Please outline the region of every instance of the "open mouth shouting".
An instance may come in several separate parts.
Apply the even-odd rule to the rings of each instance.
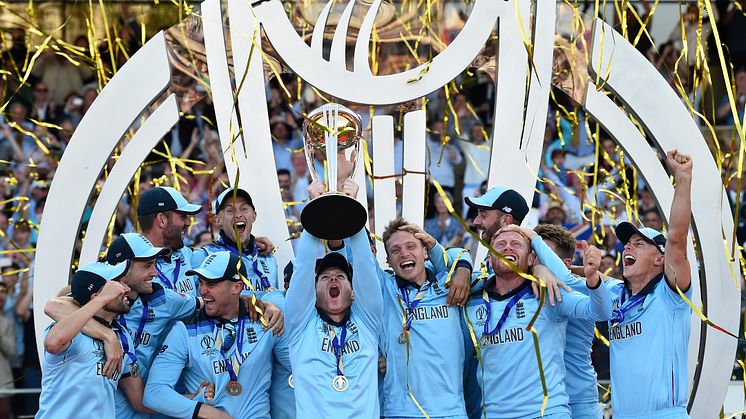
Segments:
[[[331,284],[328,289],[329,297],[334,298],[340,297],[339,296],[341,292],[340,286],[337,284]]]
[[[636,261],[636,257],[632,255],[628,254],[625,254],[623,257],[623,263],[625,267],[628,267],[633,265]]]
[[[514,264],[515,264],[519,261],[518,260],[517,256],[509,254],[505,254],[504,256],[503,254],[504,259]]]
[[[414,270],[416,266],[416,265],[415,261],[409,260],[400,263],[399,266],[402,272],[410,272]]]
[[[237,221],[234,223],[234,227],[239,235],[243,234],[246,230],[247,225],[245,221]]]

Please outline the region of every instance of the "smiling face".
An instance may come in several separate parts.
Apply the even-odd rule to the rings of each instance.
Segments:
[[[316,285],[316,299],[318,308],[329,316],[341,316],[348,310],[352,303],[354,295],[351,284],[345,272],[338,268],[334,267],[330,267],[319,273]]]
[[[155,259],[148,260],[136,260],[132,262],[124,278],[122,278],[121,282],[129,287],[131,291],[129,295],[131,299],[137,298],[137,294],[149,294],[153,292],[152,280],[157,274],[155,268]]]
[[[491,244],[494,249],[502,254],[504,258],[514,264],[524,272],[527,272],[529,268],[533,266],[535,262],[535,255],[531,249],[529,240],[521,234],[514,231],[506,231],[495,236]],[[504,262],[496,254],[490,254],[490,263],[497,275],[515,274],[514,270]]]
[[[508,214],[496,209],[492,209],[488,210],[484,209],[479,209],[476,217],[474,220],[473,224],[477,229],[481,230],[481,238],[486,242],[490,242],[494,234],[503,226],[509,224],[508,218],[512,221],[512,217],[507,217]]]
[[[638,234],[633,234],[624,247],[622,258],[624,269],[624,278],[631,281],[643,281],[652,278],[664,270],[664,255],[660,253],[657,247]]]
[[[199,282],[199,291],[205,302],[205,311],[208,316],[215,317],[220,317],[228,319],[235,317],[238,310],[239,298],[238,298],[243,287],[243,283],[224,280],[216,283],[206,281],[200,277]]]
[[[189,216],[183,213],[172,211],[158,214],[158,217],[165,217],[165,225],[162,232],[163,237],[162,242],[163,246],[174,250],[178,250],[184,246],[183,238],[190,224]]]
[[[242,246],[247,246],[250,237],[253,224],[256,220],[256,213],[253,207],[242,196],[236,196],[234,201],[233,196],[228,196],[223,204],[221,209],[218,213],[216,219],[219,227],[227,237],[235,241],[237,233]]]
[[[389,236],[385,244],[389,264],[397,275],[404,280],[417,283],[422,284],[426,278],[424,263],[427,256],[427,250],[420,240],[415,238],[413,233],[405,231],[396,231]]]

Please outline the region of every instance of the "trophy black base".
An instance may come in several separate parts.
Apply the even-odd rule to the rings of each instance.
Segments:
[[[367,212],[363,205],[355,199],[347,195],[337,194],[326,194],[310,201],[301,212],[301,222],[305,230],[316,237],[327,240],[339,240],[351,237],[359,231],[367,223]]]

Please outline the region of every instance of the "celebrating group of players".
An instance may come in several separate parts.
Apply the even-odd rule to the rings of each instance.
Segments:
[[[105,261],[81,266],[73,276],[68,296],[48,301],[45,312],[56,321],[45,328],[42,391],[38,418],[94,416],[102,418],[163,417],[190,418],[416,418],[599,418],[598,390],[590,356],[595,321],[609,321],[612,405],[615,418],[686,418],[687,352],[691,312],[681,295],[692,296],[686,248],[691,212],[691,159],[673,149],[666,158],[676,184],[667,235],[625,222],[615,228],[623,247],[623,280],[608,278],[598,271],[602,253],[593,246],[582,243],[583,266],[571,266],[576,248],[574,236],[562,227],[541,224],[534,231],[519,227],[529,209],[524,199],[514,190],[498,187],[465,202],[479,212],[474,223],[492,249],[488,258],[476,265],[463,249],[445,249],[419,227],[398,218],[381,234],[390,270],[379,266],[365,229],[346,240],[325,242],[307,232],[302,234],[294,262],[285,269],[286,292],[273,288],[279,274],[269,241],[250,234],[257,215],[250,195],[242,189],[227,189],[213,203],[221,238],[199,250],[185,247],[182,239],[191,215],[201,210],[171,188],[158,187],[141,194],[137,211],[142,234],[125,233],[111,243]],[[309,185],[311,200],[325,191],[322,182]],[[340,191],[355,197],[358,186],[347,180]]]

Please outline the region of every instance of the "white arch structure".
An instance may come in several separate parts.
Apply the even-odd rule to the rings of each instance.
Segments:
[[[300,40],[278,0],[259,3],[254,9],[243,0],[228,0],[229,29],[225,32],[219,0],[207,0],[202,3],[204,40],[219,133],[231,181],[240,170],[240,185],[253,195],[259,216],[254,231],[270,236],[279,246],[278,261],[282,265],[292,257],[276,176],[270,138],[258,28],[259,24],[282,59],[308,83],[344,101],[373,105],[393,104],[416,99],[438,89],[458,75],[474,59],[494,29],[498,28],[497,84],[494,140],[488,182],[490,186],[501,184],[516,189],[531,203],[541,153],[550,85],[557,1],[538,0],[532,13],[526,0],[476,0],[466,25],[450,46],[433,59],[427,72],[421,66],[404,73],[385,76],[372,76],[367,57],[369,36],[380,0],[374,0],[360,28],[352,72],[345,68],[345,37],[353,2],[344,11],[333,40],[330,61],[321,59],[323,26],[317,24],[310,47]],[[34,309],[40,355],[43,351],[41,333],[48,320],[43,313],[44,303],[68,283],[70,266],[84,208],[110,155],[128,129],[135,125],[136,133],[120,156],[99,196],[83,244],[81,264],[96,260],[113,210],[140,163],[156,143],[179,120],[175,96],[163,97],[170,82],[168,47],[162,32],[157,34],[130,59],[102,91],[79,126],[62,159],[50,189],[40,229],[35,268]],[[622,110],[591,82],[587,87],[584,107],[616,140],[649,183],[667,216],[674,191],[665,171],[627,115],[633,114],[661,150],[676,148],[695,156],[693,222],[700,258],[701,276],[693,263],[695,305],[701,300],[705,315],[730,331],[738,329],[739,297],[734,283],[740,279],[738,264],[725,253],[731,246],[732,216],[720,182],[720,175],[702,136],[680,100],[651,65],[628,42],[601,21],[594,22],[590,74],[604,82],[600,85],[625,104]],[[713,418],[719,410],[725,394],[737,341],[706,326],[694,315],[690,345],[690,411],[693,417]],[[425,156],[424,111],[414,111],[405,117],[404,167],[411,172],[404,177],[404,215],[421,223],[425,183]],[[373,118],[373,173],[378,176],[393,173],[393,119],[387,115]],[[396,214],[392,179],[374,180],[377,231]],[[532,28],[533,68],[529,66],[521,28]],[[235,76],[231,76],[225,49],[230,36]],[[245,73],[244,85],[237,93],[237,107],[233,108],[233,92]],[[243,130],[230,152],[231,133],[239,132],[239,119]],[[142,124],[135,124],[148,108],[157,106]],[[695,261],[694,247],[689,243],[689,256]],[[328,6],[318,21],[326,22]]]

